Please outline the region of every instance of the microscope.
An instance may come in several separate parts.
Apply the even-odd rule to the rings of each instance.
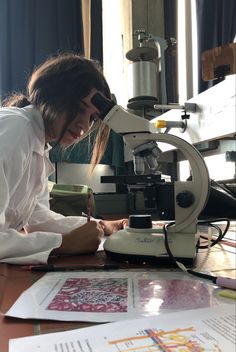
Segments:
[[[171,201],[174,205],[174,220],[173,225],[168,227],[167,234],[170,249],[174,257],[187,263],[192,263],[196,255],[196,245],[199,238],[197,228],[198,217],[207,202],[210,188],[210,182],[208,170],[202,157],[198,150],[193,146],[184,140],[174,135],[162,133],[159,133],[154,123],[150,122],[142,117],[130,113],[112,101],[105,98],[98,93],[92,97],[91,101],[96,108],[100,111],[100,117],[103,121],[106,124],[117,133],[122,135],[126,147],[132,151],[134,166],[134,170],[137,175],[141,175],[144,171],[144,165],[148,166],[151,172],[155,171],[161,151],[157,143],[162,143],[169,144],[180,150],[189,162],[191,170],[191,179],[184,181],[175,181],[173,193]],[[130,227],[113,234],[105,241],[104,248],[108,256],[117,260],[149,261],[149,260],[157,262],[163,259],[168,259],[168,255],[164,241],[164,234],[162,230],[150,227],[141,228],[134,228]],[[158,191],[154,196],[158,199]],[[162,188],[161,181],[158,186]]]

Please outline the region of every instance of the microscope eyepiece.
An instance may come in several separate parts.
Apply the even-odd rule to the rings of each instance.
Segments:
[[[100,113],[99,112],[99,117],[103,120],[105,117],[109,112],[116,104],[113,100],[109,100],[102,96],[101,94],[97,93],[92,97],[91,101],[94,106],[98,109]]]

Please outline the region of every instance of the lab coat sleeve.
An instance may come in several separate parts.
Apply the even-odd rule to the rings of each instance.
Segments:
[[[21,233],[14,229],[5,229],[4,225],[5,223],[5,208],[8,203],[9,197],[9,188],[3,165],[1,165],[0,176],[0,201],[1,199],[0,206],[0,262],[4,262],[14,264],[42,263],[46,263],[49,255],[52,250],[60,246],[62,241],[62,237],[60,233],[44,232],[35,232],[28,235]]]
[[[30,218],[28,222],[27,229],[28,232],[41,231],[54,232],[64,234],[68,233],[77,228],[85,224],[87,220],[86,217],[74,216],[64,216],[51,210],[49,206],[49,193],[48,188],[47,181],[46,179],[44,189],[42,193],[39,197],[33,213]]]
[[[18,232],[13,229],[9,229],[4,232],[0,232],[0,241],[1,245],[0,254],[0,262],[3,262],[13,264],[42,264],[47,263],[48,258],[52,250],[60,246],[62,241],[62,235],[54,233],[39,232],[35,232],[28,235]]]

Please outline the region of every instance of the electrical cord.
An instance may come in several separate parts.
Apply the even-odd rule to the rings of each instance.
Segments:
[[[170,249],[168,239],[168,228],[174,225],[175,223],[176,222],[171,222],[167,224],[166,223],[163,227],[164,237],[164,242],[167,253],[174,264],[180,268],[180,269],[189,274],[205,279],[209,280],[215,284],[219,286],[227,288],[236,290],[236,279],[234,279],[223,277],[218,277],[211,275],[199,272],[186,268],[184,264],[176,260]],[[228,219],[223,219],[227,221],[226,229],[222,232],[221,232],[219,237],[222,239],[227,232],[229,227],[230,223]],[[215,222],[218,221],[222,221],[222,219],[216,219]],[[218,242],[214,241],[211,243],[216,242],[215,244],[219,242],[220,240],[216,241]],[[204,221],[204,223],[211,223],[208,221]],[[201,224],[203,223],[202,221]]]
[[[225,192],[229,193],[233,198],[236,198],[236,196],[235,192],[230,189],[225,183],[221,184],[219,182],[215,182],[217,181],[211,179],[211,181],[212,185],[216,185],[215,186],[220,188],[221,189]]]
[[[219,219],[209,220],[202,220],[198,221],[198,225],[202,225],[205,224],[216,229],[218,231],[218,235],[216,239],[211,239],[211,242],[210,247],[212,247],[218,243],[223,239],[227,232],[230,226],[230,220],[227,218],[217,218]],[[226,222],[226,226],[224,230],[224,231],[217,225],[214,224],[214,222],[222,222],[224,221]],[[204,249],[209,247],[208,245],[206,246],[197,245],[197,248],[200,249]],[[206,239],[206,237],[201,235],[200,234],[200,238],[202,238]]]

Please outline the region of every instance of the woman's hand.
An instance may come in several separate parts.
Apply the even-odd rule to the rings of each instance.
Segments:
[[[79,254],[92,253],[96,252],[97,248],[98,248],[102,238],[104,235],[104,230],[103,225],[95,221],[91,221],[74,230],[67,234],[62,234],[62,243],[60,247],[53,250],[53,254]]]
[[[128,219],[121,219],[119,220],[108,221],[102,220],[99,223],[103,226],[104,234],[106,235],[110,235],[115,232],[124,228],[127,226],[128,226]]]

